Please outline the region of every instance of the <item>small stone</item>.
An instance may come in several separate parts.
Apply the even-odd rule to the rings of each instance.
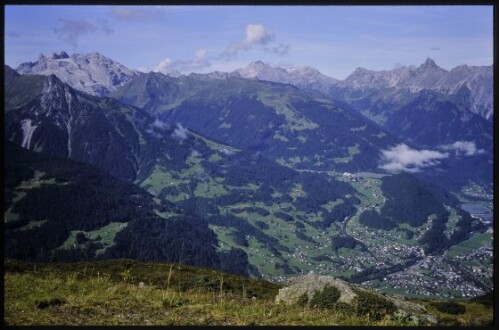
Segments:
[[[140,282],[138,286],[139,286],[140,289],[143,289],[145,287],[145,283],[144,282]]]

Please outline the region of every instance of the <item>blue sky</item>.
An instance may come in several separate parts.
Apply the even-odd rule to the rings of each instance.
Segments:
[[[5,7],[5,64],[15,68],[22,62],[35,61],[41,53],[48,54],[53,51],[64,50],[69,54],[98,52],[133,69],[164,71],[178,70],[184,73],[193,72],[232,71],[258,59],[275,66],[311,66],[332,77],[343,79],[358,67],[376,70],[391,69],[399,65],[420,65],[429,56],[440,66],[448,70],[461,64],[476,65],[491,65],[493,61],[493,6],[134,6],[101,6],[53,5],[33,6],[10,5]]]

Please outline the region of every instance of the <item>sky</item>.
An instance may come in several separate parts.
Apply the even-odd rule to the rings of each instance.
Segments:
[[[36,61],[39,55],[64,50],[70,55],[74,53],[84,54],[97,52],[132,69],[164,72],[179,71],[185,74],[192,72],[233,71],[257,60],[276,66],[311,66],[332,77],[343,79],[359,67],[375,70],[389,70],[401,65],[421,65],[429,56],[441,67],[448,70],[463,64],[476,66],[491,65],[493,61],[493,6],[186,6],[46,5],[6,5],[5,10],[5,64],[15,68],[23,62]]]

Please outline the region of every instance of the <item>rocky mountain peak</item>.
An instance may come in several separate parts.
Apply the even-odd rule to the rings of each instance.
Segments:
[[[369,72],[371,71],[367,69],[362,67],[357,67],[351,75],[358,74],[364,74]]]
[[[58,52],[53,52],[50,57],[52,59],[65,59],[71,57],[64,51],[60,51]]]
[[[274,68],[260,60],[258,60],[248,64],[245,68],[236,71],[248,75],[252,75],[254,76],[259,74],[265,71],[275,70],[275,68]]]
[[[428,69],[435,68],[439,68],[433,59],[432,59],[428,57],[425,61],[420,67],[421,68]]]
[[[70,57],[65,51],[61,50],[62,51],[54,51],[47,56],[44,54],[43,53],[39,55],[38,59],[39,63],[41,61],[64,59],[70,58]]]
[[[279,66],[274,67],[259,60],[249,63],[245,68],[234,71],[232,74],[238,74],[244,78],[255,78],[262,80],[288,84],[306,89],[319,91],[327,94],[332,85],[339,81],[335,78],[324,75],[317,69],[309,66],[299,67],[292,66],[284,68]]]
[[[19,75],[16,71],[9,66],[8,65],[4,65],[4,72],[7,82],[8,78],[6,77],[14,77]]]
[[[288,72],[293,73],[305,75],[315,76],[316,75],[320,75],[320,71],[315,68],[309,66],[305,66],[303,67],[293,67],[289,69],[288,68]]]
[[[266,66],[266,65],[263,61],[259,60],[257,60],[255,61],[250,63],[249,65],[252,66]]]
[[[25,75],[49,75],[53,74],[61,80],[76,89],[94,95],[101,96],[105,96],[130,80],[140,75],[138,71],[132,70],[96,52],[89,54],[74,54],[70,56],[64,51],[52,52],[50,56],[40,55],[37,62],[29,62],[20,64],[16,70],[19,73]]]

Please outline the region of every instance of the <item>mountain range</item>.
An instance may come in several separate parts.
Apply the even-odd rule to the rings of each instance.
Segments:
[[[447,96],[456,95],[462,87],[466,86],[469,90],[472,101],[469,110],[487,119],[491,119],[493,115],[493,73],[492,66],[473,66],[461,65],[449,71],[440,68],[432,59],[428,58],[425,62],[418,67],[414,66],[403,66],[390,70],[375,71],[362,68],[358,68],[344,80],[339,80],[322,74],[317,70],[310,67],[293,67],[286,69],[278,67],[273,67],[260,61],[250,63],[247,67],[234,71],[244,77],[290,84],[306,89],[319,91],[331,97],[359,105],[369,100],[371,104],[391,97],[399,92],[410,96],[424,90],[433,90]],[[365,105],[358,110],[367,109]]]
[[[85,55],[58,52],[12,69],[5,65],[5,177],[10,177],[5,187],[6,254],[12,257],[37,260],[56,258],[73,260],[123,257],[150,260],[167,260],[211,267],[234,273],[276,280],[313,270],[360,282],[398,271],[419,261],[426,254],[438,254],[488,227],[459,207],[462,202],[470,199],[470,185],[486,192],[474,198],[483,204],[491,202],[486,195],[492,191],[492,98],[487,67],[456,68],[446,72],[429,59],[423,65],[378,72],[359,69],[342,82],[311,68],[273,68],[259,61],[234,72],[171,76],[153,72],[139,73],[96,53]],[[391,241],[389,250],[374,254]]]
[[[58,51],[46,56],[41,54],[37,61],[23,63],[18,66],[16,70],[19,74],[55,75],[64,82],[79,90],[92,95],[104,96],[115,90],[120,86],[140,75],[140,71],[132,70],[98,53],[84,54],[74,54],[70,56],[64,51]]]
[[[425,89],[433,90],[446,95],[455,95],[464,85],[470,90],[472,101],[470,105],[470,111],[490,120],[493,115],[493,73],[492,66],[476,66],[460,65],[448,71],[438,66],[430,57],[418,67],[414,66],[401,66],[391,70],[374,71],[359,67],[345,79],[341,80],[322,74],[317,69],[310,67],[296,67],[292,66],[287,68],[273,67],[260,61],[253,62],[244,67],[229,74],[233,76],[238,76],[293,85],[305,89],[318,91],[334,98],[347,99],[351,102],[361,100],[376,94],[376,101],[383,99],[383,95],[378,92],[393,94],[401,90],[413,94]],[[63,51],[58,51],[46,56],[41,54],[36,62],[21,63],[15,70],[21,74],[37,74],[46,75],[53,74],[77,89],[93,95],[104,96],[114,91],[119,87],[141,75],[139,71],[129,69],[122,65],[98,53],[69,55]],[[215,78],[217,75],[223,77],[228,73],[212,73],[203,77]],[[199,74],[190,74],[199,78]]]

